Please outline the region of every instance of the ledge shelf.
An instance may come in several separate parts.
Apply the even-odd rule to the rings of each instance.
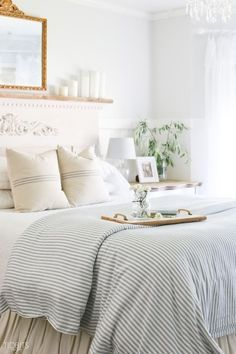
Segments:
[[[101,98],[97,99],[96,98],[78,97],[68,97],[52,95],[44,95],[24,94],[0,93],[0,99],[4,98],[7,99],[15,99],[36,100],[42,100],[53,101],[74,102],[88,103],[105,104],[112,104],[114,100],[110,99]]]

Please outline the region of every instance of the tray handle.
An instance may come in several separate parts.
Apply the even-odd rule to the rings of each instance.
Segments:
[[[188,214],[188,215],[192,215],[192,214],[189,210],[185,209],[178,209],[178,214],[181,214],[179,213],[184,212]]]
[[[124,221],[128,221],[128,219],[124,214],[118,213],[114,215],[114,219],[123,219]]]

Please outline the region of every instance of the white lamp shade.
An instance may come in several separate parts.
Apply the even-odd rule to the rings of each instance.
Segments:
[[[134,139],[129,137],[130,138],[110,138],[107,154],[107,158],[109,159],[113,159],[128,160],[136,159],[136,154],[134,142]]]

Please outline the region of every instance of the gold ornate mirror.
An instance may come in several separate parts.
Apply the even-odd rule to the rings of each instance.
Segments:
[[[27,16],[12,3],[12,0],[0,0],[0,88],[7,89],[38,90],[46,90],[47,86],[47,20],[45,19],[35,17]]]

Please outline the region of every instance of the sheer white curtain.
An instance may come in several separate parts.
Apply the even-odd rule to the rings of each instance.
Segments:
[[[236,34],[215,34],[208,37],[205,64],[205,97],[206,117],[207,133],[206,154],[205,158],[207,163],[206,178],[205,186],[208,194],[220,196],[232,197],[236,197]]]

